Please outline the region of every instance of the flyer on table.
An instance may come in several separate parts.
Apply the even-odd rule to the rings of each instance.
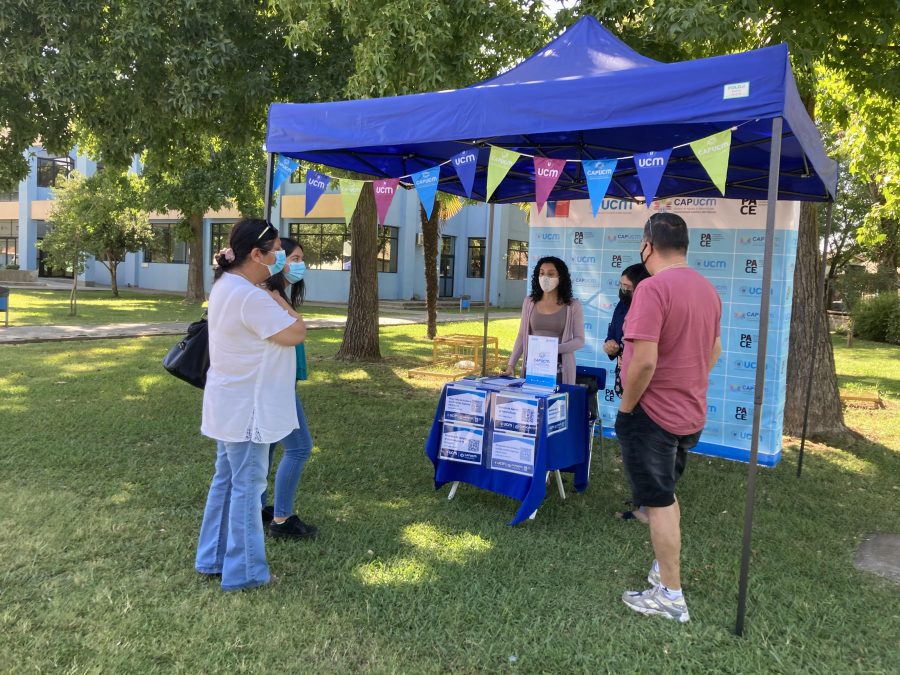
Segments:
[[[547,436],[567,430],[568,393],[562,393],[547,397]]]
[[[538,422],[539,401],[536,397],[501,393],[497,393],[494,406],[493,423],[494,429],[498,431],[510,431],[533,436],[537,434]]]
[[[556,386],[558,355],[558,339],[554,337],[536,336],[531,334],[528,338],[528,347],[526,367],[526,381],[527,385],[552,388]]]
[[[479,428],[444,423],[439,458],[447,460],[480,465],[482,463],[484,430]]]
[[[512,434],[502,433],[495,431],[492,436],[492,444],[490,469],[497,470],[528,476],[534,476],[535,444],[535,438]]]
[[[487,392],[458,386],[448,386],[446,391],[444,415],[444,421],[462,423],[483,427],[485,423],[485,416],[487,397]]]

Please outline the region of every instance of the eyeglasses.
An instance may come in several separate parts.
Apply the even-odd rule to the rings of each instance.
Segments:
[[[275,230],[274,226],[267,222],[257,238],[258,242],[262,237],[270,228],[274,230]],[[277,234],[277,229],[276,231],[276,236]]]

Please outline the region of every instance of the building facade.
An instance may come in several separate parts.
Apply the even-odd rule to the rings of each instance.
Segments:
[[[305,185],[293,177],[283,185],[274,199],[271,220],[283,235],[298,239],[304,248],[307,267],[307,299],[311,301],[344,302],[348,299],[351,240],[339,193],[331,190],[322,195],[310,213],[305,215]],[[65,157],[53,157],[37,146],[30,154],[31,172],[14,193],[0,194],[0,266],[17,265],[24,270],[36,270],[41,277],[71,277],[71,271],[54,269],[47,265],[37,245],[52,226],[49,218],[54,186],[75,170],[89,177],[99,169],[96,163],[74,151]],[[415,190],[399,189],[379,233],[378,272],[379,298],[383,300],[421,300],[425,298],[424,260],[418,198]],[[438,265],[440,297],[453,298],[467,295],[474,301],[484,301],[489,206],[485,204],[464,207],[459,214],[442,225]],[[129,287],[178,292],[186,290],[188,271],[188,244],[178,240],[175,232],[180,213],[151,213],[154,236],[151,246],[129,254],[118,268],[118,287]],[[520,305],[526,293],[528,265],[528,229],[526,213],[513,205],[495,206],[490,276],[490,305],[512,307]],[[226,246],[231,227],[241,217],[234,209],[205,214],[204,229],[205,284],[208,293],[212,280],[213,253]],[[109,271],[98,261],[89,260],[82,278],[88,284],[109,285]]]

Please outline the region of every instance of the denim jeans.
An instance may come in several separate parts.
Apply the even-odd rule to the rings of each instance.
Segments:
[[[218,441],[215,473],[211,483],[201,527],[195,565],[197,571],[204,574],[222,574],[222,590],[230,591],[262,585],[268,582],[270,577],[265,555],[264,540],[259,503],[259,496],[265,488],[267,445],[249,442],[234,443]]]
[[[289,517],[294,513],[293,506],[296,491],[304,468],[313,448],[313,440],[310,434],[300,398],[296,395],[296,408],[299,426],[286,437],[280,441],[283,447],[283,455],[276,472],[274,484],[274,517]],[[273,461],[276,442],[269,446],[268,466],[270,472]],[[262,506],[267,504],[267,491],[262,493]]]

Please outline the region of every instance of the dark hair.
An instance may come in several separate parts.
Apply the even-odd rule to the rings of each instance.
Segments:
[[[274,242],[278,235],[277,229],[270,223],[262,219],[243,219],[233,225],[229,238],[229,247],[234,255],[230,261],[222,252],[217,252],[215,256],[216,267],[214,273],[214,281],[218,280],[223,273],[244,263],[255,248],[268,252],[272,250]]]
[[[656,249],[660,251],[675,251],[686,254],[689,244],[689,238],[687,226],[683,218],[676,214],[668,212],[662,212],[651,215],[644,227],[644,238]]]
[[[644,265],[639,262],[624,269],[621,275],[626,277],[633,285],[636,288],[641,281],[650,277],[651,276]]]
[[[552,263],[556,269],[560,280],[558,288],[558,297],[562,304],[569,304],[572,299],[572,288],[571,279],[568,268],[564,261],[554,256],[546,256],[539,259],[534,268],[531,281],[531,291],[530,296],[533,301],[537,302],[541,300],[544,292],[539,283],[539,274],[541,266],[545,263]]]
[[[283,271],[273,275],[266,280],[265,284],[268,289],[278,292],[282,297],[286,301],[295,309],[302,304],[305,292],[305,281],[301,279],[300,281],[292,285],[290,299],[285,292],[286,281]],[[302,246],[298,241],[285,237],[281,237],[281,244],[282,248],[285,252],[286,256],[290,256],[297,247],[304,251]]]

